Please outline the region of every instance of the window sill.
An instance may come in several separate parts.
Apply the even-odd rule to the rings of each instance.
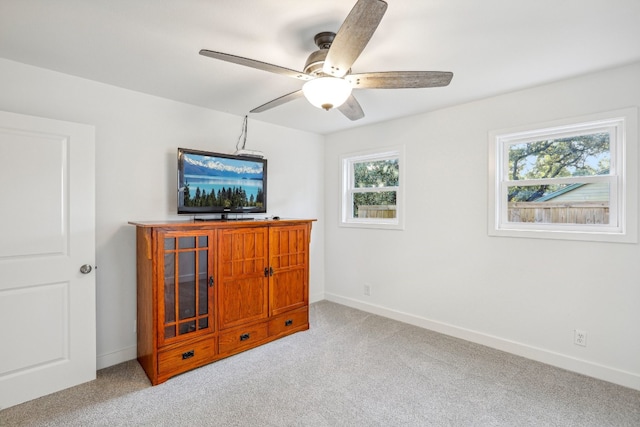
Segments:
[[[593,232],[558,230],[558,231],[534,229],[530,230],[516,229],[497,229],[490,227],[488,235],[492,237],[505,237],[528,238],[549,239],[560,240],[584,241],[618,243],[629,243],[633,244],[638,242],[637,236],[629,233],[610,233],[594,231]]]
[[[377,229],[396,230],[404,231],[404,225],[400,223],[396,222],[379,222],[357,221],[341,221],[339,224],[340,227],[349,228]]]

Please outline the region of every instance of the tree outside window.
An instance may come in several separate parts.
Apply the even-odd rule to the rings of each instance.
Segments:
[[[608,175],[610,170],[610,134],[606,132],[595,133],[562,138],[541,140],[527,143],[516,143],[508,147],[508,164],[509,180],[513,181],[522,180],[565,178],[579,176],[587,176]],[[558,190],[560,186],[546,183],[541,185],[531,186],[513,186],[509,188],[508,197],[508,202],[533,202]]]

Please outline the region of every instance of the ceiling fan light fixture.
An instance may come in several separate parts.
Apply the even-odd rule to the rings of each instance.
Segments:
[[[349,82],[341,78],[331,77],[320,77],[304,83],[302,90],[305,96],[310,103],[318,108],[329,110],[340,106],[350,97],[352,88]]]

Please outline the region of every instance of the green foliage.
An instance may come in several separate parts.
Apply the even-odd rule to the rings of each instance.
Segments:
[[[509,179],[514,180],[555,178],[577,176],[590,176],[608,174],[610,162],[609,133],[597,133],[565,138],[552,139],[512,145],[509,150]],[[550,190],[549,185],[539,185],[537,186],[519,186],[511,187],[508,196],[508,201],[532,201],[542,196]]]
[[[399,180],[399,166],[398,159],[385,160],[354,163],[354,179],[356,188],[375,187],[381,187],[398,186]]]
[[[195,189],[195,195],[191,198],[189,184],[185,184],[184,199],[184,206],[192,207],[221,206],[230,208],[233,207],[244,207],[263,206],[264,202],[264,194],[262,189],[259,189],[255,197],[252,195],[248,197],[246,191],[241,187],[232,187],[219,189],[216,194],[215,189],[208,193],[198,187]]]

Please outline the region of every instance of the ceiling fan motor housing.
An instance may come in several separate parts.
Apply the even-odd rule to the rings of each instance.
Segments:
[[[319,49],[311,53],[308,58],[303,69],[304,73],[316,76],[320,76],[325,75],[322,69],[327,55],[336,34],[332,32],[322,32],[315,35],[314,42]]]
[[[303,71],[304,73],[315,76],[319,76],[323,75],[323,65],[329,49],[320,49],[310,54],[305,64]]]

